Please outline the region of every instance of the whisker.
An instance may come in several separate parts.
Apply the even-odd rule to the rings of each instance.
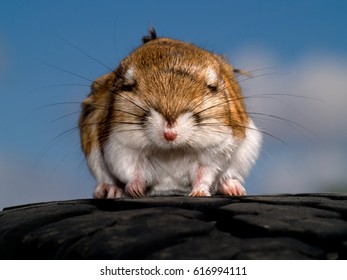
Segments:
[[[231,135],[231,133],[229,132],[218,130],[214,130],[210,128],[209,127],[209,131],[216,133],[227,135]],[[200,125],[203,126],[217,127],[220,125],[208,124],[202,124],[204,125]]]
[[[272,134],[260,129],[252,127],[240,125],[233,125],[240,128],[248,129],[252,130],[257,131],[274,139],[288,146],[290,145],[287,142]],[[223,124],[217,124],[213,123],[207,124],[209,123],[207,123],[199,124],[199,125],[214,126],[224,126],[229,127],[229,125]]]
[[[100,137],[98,134],[96,137],[92,138],[87,138],[89,139],[81,143],[81,145],[85,145],[86,144],[96,142],[94,143],[99,143],[99,141],[103,142],[107,140],[109,136],[109,135],[104,136]],[[117,133],[129,132],[132,132],[143,131],[142,127],[137,129],[135,128],[132,129],[125,129],[119,130],[118,128]]]
[[[246,126],[238,125],[234,125],[238,127],[252,130],[257,131],[274,139],[278,141],[287,146],[289,146],[289,144],[285,141],[278,137],[277,137],[272,134],[260,129]]]
[[[88,87],[89,89],[90,85],[82,84],[74,84],[70,83],[72,84],[62,84],[48,85],[35,88],[34,90],[39,90],[52,88],[67,87]]]
[[[66,39],[62,37],[59,38],[69,45],[87,57],[98,63],[98,64],[103,66],[110,71],[112,71],[114,70],[107,65],[94,57],[90,55],[86,52],[84,51],[80,48],[75,45]]]
[[[199,103],[195,104],[195,106],[192,106],[192,109],[191,107],[192,111],[193,111],[206,102],[207,102],[211,99],[215,97],[213,95],[209,95],[209,96],[206,97],[205,95],[203,98]]]
[[[272,96],[262,96],[258,95],[256,96],[245,96],[243,99],[261,98],[265,99],[269,99],[274,100],[279,103],[283,105],[287,108],[290,108],[292,111],[301,116],[304,114],[291,104],[280,99],[276,98]],[[298,96],[297,96],[298,98],[300,97]]]
[[[76,104],[80,105],[83,103],[79,101],[68,101],[66,102],[58,102],[45,105],[39,107],[34,110],[34,112],[38,110],[40,110],[55,106],[64,105],[72,104]],[[100,104],[93,104],[93,106],[98,108],[101,109],[108,110],[108,107]]]
[[[212,109],[214,108],[228,103],[230,101],[226,100],[228,101],[224,101],[210,106],[194,113],[193,116],[196,116],[202,113]]]
[[[235,83],[239,83],[239,84],[243,82],[251,79],[256,78],[267,76],[273,75],[282,76],[289,75],[293,73],[291,72],[286,72],[282,73],[278,72],[268,72],[270,73],[265,73],[249,77],[243,79],[238,81],[235,81]]]
[[[77,102],[71,101],[73,102],[58,102],[54,103],[41,106],[38,107],[32,110],[30,113],[34,113],[40,110],[42,110],[50,107],[62,105],[75,104],[81,104],[81,102]]]
[[[37,59],[39,62],[47,66],[56,70],[58,70],[65,73],[75,76],[84,80],[88,81],[92,83],[93,81],[93,80],[86,77],[70,71],[57,66],[51,64],[43,61],[39,59]]]
[[[117,133],[122,132],[128,132],[139,131],[143,131],[143,129],[141,128],[136,128],[138,129],[134,128],[132,129],[126,129],[118,130],[117,128]]]
[[[319,99],[304,96],[292,94],[257,94],[259,95],[251,96],[242,96],[237,98],[233,98],[227,99],[228,100],[213,105],[209,107],[199,111],[192,115],[197,115],[214,108],[239,99],[265,98],[270,98],[275,100],[286,105],[288,107],[292,108],[295,112],[300,114],[301,115],[303,114],[290,104],[287,103],[274,97],[275,96],[287,96],[295,98],[311,100],[320,101]],[[296,122],[282,117],[269,114],[253,112],[247,112],[250,116],[251,114],[256,115],[256,114],[274,118],[290,124],[295,127],[299,127],[304,130],[308,132],[318,140],[320,141],[320,137],[314,132],[306,127]]]
[[[276,94],[270,93],[266,93],[268,94],[257,94],[250,96],[245,96],[248,97],[257,96],[261,97],[274,96],[279,96],[295,98],[300,99],[306,99],[310,101],[324,102],[323,101],[323,100],[319,98],[314,97],[310,97],[302,95],[293,94],[283,93]]]
[[[141,122],[137,122],[123,121],[110,121],[110,123],[116,124],[120,124],[135,125],[142,125],[142,124]]]
[[[101,87],[107,89],[108,89],[108,87],[104,85],[99,83],[96,81],[81,75],[68,70],[62,68],[51,64],[43,61],[39,59],[35,59],[44,65],[56,70],[60,71],[79,78],[90,82],[92,85],[92,83],[96,83]]]
[[[313,136],[319,141],[320,141],[320,137],[315,133],[313,131],[302,125],[297,122],[291,120],[278,116],[270,114],[263,113],[257,112],[248,112],[249,115],[257,115],[269,117],[282,121],[285,123],[291,124],[292,126],[301,128],[302,129],[308,132]]]
[[[59,134],[52,139],[52,141],[54,141],[61,137],[69,134],[73,132],[75,132],[79,130],[79,127],[77,126],[72,128],[71,128]]]
[[[37,110],[39,109],[43,109],[54,106],[60,105],[75,104],[81,104],[81,102],[73,101],[69,101],[65,102],[58,102],[54,103],[41,106],[37,108]]]
[[[140,122],[121,121],[112,121],[106,122],[108,121],[104,121],[102,122],[94,122],[86,123],[82,124],[76,128],[87,126],[98,125],[99,125],[111,123],[112,124],[120,124],[135,125],[139,125],[139,126],[143,124]]]
[[[113,109],[113,111],[120,112],[130,115],[140,118],[142,118],[142,116],[134,113],[119,109]]]
[[[124,95],[120,94],[117,95],[120,96],[120,97],[134,105],[146,113],[149,111],[145,109],[139,105],[135,102],[131,100],[128,98],[124,97]]]
[[[73,112],[62,116],[50,121],[50,123],[53,123],[65,118],[75,115],[80,113],[80,111],[75,111],[77,112]]]
[[[279,68],[278,66],[269,66],[265,67],[257,68],[250,70],[247,71],[250,72],[252,72],[250,73],[257,72],[267,70],[269,70]]]
[[[61,133],[56,136],[48,143],[47,143],[46,147],[43,152],[42,151],[41,157],[47,153],[61,138],[66,136],[74,132],[78,131],[79,127],[77,126],[76,126]]]

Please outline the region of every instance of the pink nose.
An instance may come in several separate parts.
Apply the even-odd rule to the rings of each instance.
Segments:
[[[164,132],[164,138],[168,141],[173,141],[175,140],[177,136],[177,132],[172,130],[167,130],[165,131]]]

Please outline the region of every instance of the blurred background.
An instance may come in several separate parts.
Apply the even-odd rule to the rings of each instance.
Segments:
[[[0,5],[0,208],[25,203],[91,197],[95,183],[88,170],[80,147],[77,126],[79,104],[88,93],[91,81],[118,65],[119,61],[140,44],[140,40],[151,24],[155,27],[159,36],[171,37],[191,42],[214,52],[226,55],[234,67],[253,72],[253,78],[239,77],[251,116],[265,134],[263,148],[259,160],[245,183],[249,194],[262,194],[347,191],[347,33],[347,1],[226,1],[218,0],[132,1],[103,0],[93,1],[62,0],[58,1],[37,1],[1,0]]]

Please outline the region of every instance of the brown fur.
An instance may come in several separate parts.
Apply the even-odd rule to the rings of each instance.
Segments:
[[[244,138],[245,136],[245,130],[247,125],[248,119],[245,108],[244,99],[241,93],[240,87],[235,78],[233,74],[233,70],[230,64],[228,64],[224,58],[218,57],[221,66],[223,79],[225,81],[229,96],[228,95],[229,100],[230,112],[230,121],[229,119],[230,126],[233,128],[234,136]]]
[[[80,134],[81,138],[81,144],[83,152],[88,155],[92,150],[96,146],[100,146],[103,141],[103,134],[105,138],[104,132],[107,125],[106,121],[109,109],[110,99],[110,95],[109,90],[112,84],[114,77],[114,73],[112,72],[100,77],[93,82],[92,86],[92,90],[88,97],[83,101],[82,106],[81,104],[82,109],[79,121]]]
[[[122,61],[116,71],[105,75],[97,79],[93,84],[91,94],[82,102],[82,111],[79,123],[81,134],[82,149],[87,156],[97,144],[101,148],[112,127],[129,122],[140,125],[148,110],[152,108],[161,113],[169,123],[174,122],[182,112],[189,111],[197,114],[197,118],[201,125],[211,122],[211,117],[218,120],[218,122],[231,127],[235,137],[244,138],[248,119],[240,88],[234,76],[232,67],[221,57],[190,44],[175,40],[163,38],[147,41]],[[123,76],[130,66],[134,68],[135,83],[127,86],[133,87],[131,91],[122,90],[122,86],[128,82]],[[210,68],[214,70],[219,78],[222,78],[223,84],[207,85],[205,71]],[[217,87],[217,92],[213,92],[213,87]]]

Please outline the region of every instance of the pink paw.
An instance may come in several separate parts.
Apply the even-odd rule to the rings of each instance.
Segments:
[[[192,190],[189,195],[191,197],[200,197],[211,196],[211,194],[208,189],[207,189],[203,186],[194,186]]]
[[[99,183],[101,184],[98,184],[93,193],[93,197],[98,199],[109,198],[109,199],[114,198],[120,198],[124,196],[123,194],[123,190],[117,186],[104,183]]]
[[[198,191],[200,190],[195,190],[194,192],[194,190],[188,195],[191,197],[202,197],[211,196],[211,194],[207,191],[202,190]]]
[[[144,197],[146,194],[146,187],[145,182],[144,182],[140,180],[133,180],[135,181],[131,181],[126,185],[125,190],[126,188],[126,193],[133,197],[140,198],[140,197]]]
[[[227,180],[223,180],[217,190],[218,195],[219,194],[232,196],[235,195],[246,195],[246,193],[245,189],[239,181],[240,180],[234,179],[225,179]]]

